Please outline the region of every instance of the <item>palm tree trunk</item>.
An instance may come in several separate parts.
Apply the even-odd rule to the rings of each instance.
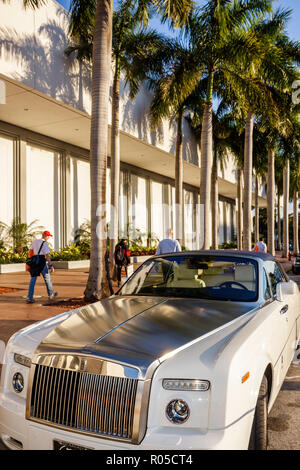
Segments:
[[[207,99],[204,108],[201,136],[201,178],[200,201],[204,215],[203,220],[204,228],[203,226],[204,240],[203,249],[209,249],[211,242],[211,176],[213,157],[213,138],[212,115],[212,105],[213,83],[213,72],[210,72],[207,94]]]
[[[293,227],[293,251],[295,256],[297,256],[299,252],[299,224],[298,203],[298,191],[296,190],[294,191],[293,202],[293,222],[294,220]]]
[[[286,258],[288,257],[289,249],[289,222],[288,215],[289,197],[289,193],[290,171],[290,164],[288,159],[287,161],[283,178],[284,193],[283,210],[283,257]]]
[[[114,260],[114,253],[115,247],[118,242],[118,215],[119,193],[120,169],[120,142],[119,119],[120,98],[119,91],[119,77],[118,62],[116,58],[115,68],[116,67],[113,84],[112,105],[112,118],[111,141],[111,172],[110,176],[111,186],[111,196],[110,239],[110,253],[111,267],[113,266]]]
[[[252,179],[253,157],[253,135],[254,117],[250,110],[247,116],[247,119],[245,133],[244,158],[244,194],[243,217],[243,249],[248,251],[251,250],[252,241],[251,238],[251,226],[252,196]]]
[[[273,150],[269,150],[268,155],[268,173],[267,196],[267,216],[268,224],[267,231],[268,235],[267,246],[268,252],[274,256],[275,254],[275,209],[275,155]]]
[[[242,199],[243,192],[242,187],[242,172],[241,168],[238,168],[237,173],[237,205],[238,203],[237,212],[237,246],[239,250],[242,250],[242,241],[243,225],[242,208],[243,204]]]
[[[255,179],[255,240],[256,242],[259,241],[259,211],[258,194],[258,188],[259,180],[258,182],[258,177],[256,174]]]
[[[183,161],[182,150],[183,146],[182,133],[182,111],[180,111],[177,118],[177,135],[176,144],[175,167],[175,192],[176,214],[176,237],[182,246],[183,234]]]
[[[277,250],[280,251],[281,251],[281,244],[282,240],[281,233],[281,212],[280,199],[280,195],[279,190],[278,188],[277,199],[277,210],[278,214],[277,221]]]
[[[95,26],[93,46],[92,94],[91,132],[90,139],[90,164],[91,186],[91,251],[89,275],[84,294],[86,300],[90,301],[94,301],[104,297],[110,295],[105,268],[106,238],[106,171],[107,167],[108,121],[109,88],[110,84],[111,58],[112,12],[113,0],[102,0],[97,2],[95,21]]]
[[[218,249],[218,229],[219,225],[218,220],[218,168],[217,154],[215,150],[214,160],[213,158],[212,174],[211,178],[212,182],[211,181],[212,191],[211,195],[212,203],[212,249]]]

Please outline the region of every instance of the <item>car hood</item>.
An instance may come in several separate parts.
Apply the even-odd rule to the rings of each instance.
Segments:
[[[90,355],[95,355],[118,363],[129,364],[139,369],[143,376],[150,365],[164,356],[242,316],[254,307],[250,304],[242,305],[236,303],[193,299],[128,296],[114,296],[102,301],[94,303],[82,308],[61,323],[49,334],[44,338],[34,354],[71,353]]]

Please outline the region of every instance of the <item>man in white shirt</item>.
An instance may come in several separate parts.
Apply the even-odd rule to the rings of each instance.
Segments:
[[[49,238],[52,237],[51,233],[48,231],[43,231],[41,239],[34,240],[31,246],[30,250],[32,250],[34,255],[39,255],[40,257],[42,269],[41,271],[30,269],[31,277],[31,281],[30,281],[27,299],[27,303],[35,303],[33,298],[35,285],[37,278],[41,273],[43,276],[47,290],[49,300],[51,300],[57,296],[57,292],[54,293],[50,276],[54,271],[53,265],[51,264],[50,253],[50,249],[48,243]]]
[[[261,238],[259,242],[257,242],[255,246],[254,251],[263,253],[267,253],[267,246],[264,242],[264,238]]]
[[[166,253],[179,252],[182,250],[178,241],[173,239],[173,230],[174,229],[170,228],[167,233],[167,238],[163,239],[159,244],[156,253],[157,255]]]

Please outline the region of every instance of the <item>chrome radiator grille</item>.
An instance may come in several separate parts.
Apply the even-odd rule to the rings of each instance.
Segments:
[[[137,379],[110,376],[57,368],[36,364],[32,383],[29,414],[29,419],[37,420],[54,426],[65,427],[71,430],[95,434],[112,438],[131,440],[133,435],[133,424],[138,382]]]

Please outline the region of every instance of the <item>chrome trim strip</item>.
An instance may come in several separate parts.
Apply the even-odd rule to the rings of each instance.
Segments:
[[[54,354],[48,354],[47,353],[36,355],[33,359],[31,363],[46,366],[61,370],[68,370],[80,372],[84,372],[96,375],[104,375],[109,376],[139,379],[139,369],[111,361],[109,361],[97,357],[82,355],[80,353],[72,354],[66,354],[62,353]]]

